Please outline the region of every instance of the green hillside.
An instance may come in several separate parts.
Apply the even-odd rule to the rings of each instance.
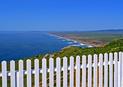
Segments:
[[[115,40],[109,43],[103,47],[99,47],[89,48],[73,47],[66,48],[59,52],[54,53],[54,56],[55,58],[59,56],[60,57],[68,56],[66,57],[68,57],[72,55],[72,56],[81,55],[95,54],[104,53],[108,52],[106,53],[113,52],[123,51],[123,39],[118,39],[120,40]]]

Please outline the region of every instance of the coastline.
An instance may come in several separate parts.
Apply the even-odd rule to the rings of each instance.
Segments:
[[[63,39],[69,41],[77,42],[81,44],[82,45],[87,45],[89,47],[104,47],[106,43],[107,42],[96,40],[97,39],[92,39],[84,38],[74,35],[70,35],[57,33],[49,33],[50,35],[60,38],[58,39]]]
[[[62,36],[57,34],[49,33],[50,36],[53,36],[58,38],[59,39],[63,40],[64,41],[68,41],[70,43],[77,43],[72,45],[70,45],[68,46],[63,48],[63,49],[66,48],[73,46],[78,46],[82,47],[80,46],[85,46],[90,48],[91,47],[96,47],[94,45],[87,43],[85,43],[76,39],[67,37],[66,36]],[[78,45],[77,44],[78,43]]]

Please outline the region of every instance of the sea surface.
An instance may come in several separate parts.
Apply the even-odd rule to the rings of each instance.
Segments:
[[[67,39],[62,38],[54,35],[52,35],[46,32],[36,32],[32,31],[34,32],[29,31],[31,32],[24,31],[26,32],[9,31],[11,32],[6,31],[8,32],[0,32],[0,61],[6,60],[7,61],[12,60],[16,60],[29,57],[34,56],[40,54],[44,54],[51,53],[59,51],[63,48],[67,46],[73,45],[76,46],[87,47],[87,45],[81,44],[75,41],[74,41]]]

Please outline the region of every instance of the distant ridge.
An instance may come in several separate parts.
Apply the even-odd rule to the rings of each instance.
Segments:
[[[47,32],[52,33],[52,32],[55,33],[53,32],[60,33],[58,32],[63,33],[74,33],[87,32],[123,32],[123,29],[109,29],[105,30],[83,30],[77,31],[79,30],[75,31],[49,31]]]
[[[98,31],[107,32],[123,32],[123,29],[109,29],[107,30],[96,30],[98,33]]]

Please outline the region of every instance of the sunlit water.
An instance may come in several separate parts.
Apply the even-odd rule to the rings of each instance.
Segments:
[[[59,51],[63,48],[70,45],[78,45],[81,43],[75,43],[71,41],[64,40],[57,37],[51,35],[45,32],[0,32],[0,61],[5,60],[15,60],[28,57],[34,56],[40,54],[52,53],[58,51]],[[81,46],[84,47],[88,47],[85,45]]]

